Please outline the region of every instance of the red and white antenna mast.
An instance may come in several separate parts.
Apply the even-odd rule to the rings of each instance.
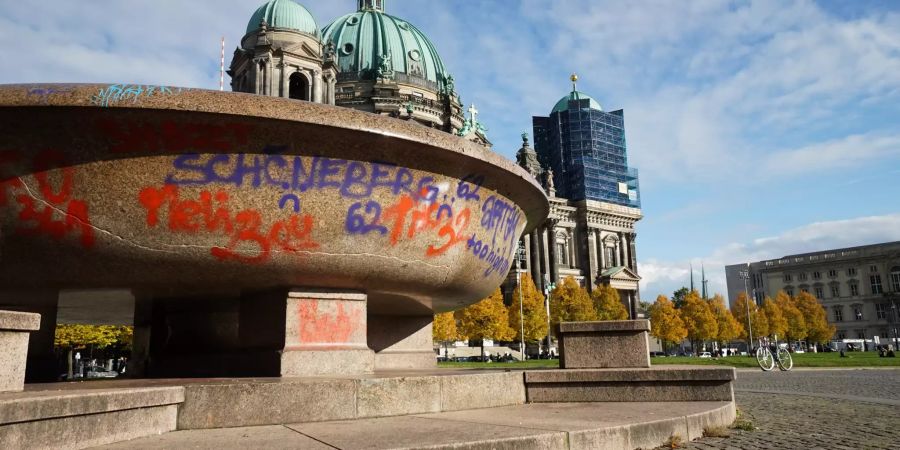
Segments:
[[[225,40],[224,35],[221,39],[221,49],[220,72],[220,91],[224,91],[224,86],[225,64]]]

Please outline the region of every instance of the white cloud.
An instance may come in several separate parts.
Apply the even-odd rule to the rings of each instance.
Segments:
[[[700,264],[704,264],[710,291],[725,294],[726,288],[724,269],[725,265],[779,258],[788,255],[873,244],[900,240],[900,213],[833,221],[817,222],[788,230],[776,236],[757,238],[748,243],[733,243],[719,247],[705,257],[679,261],[664,261],[649,259],[640,262],[639,272],[642,277],[641,288],[644,301],[651,301],[659,294],[671,295],[677,289],[688,284],[690,278],[689,267],[692,263],[696,271],[695,278],[699,290]]]

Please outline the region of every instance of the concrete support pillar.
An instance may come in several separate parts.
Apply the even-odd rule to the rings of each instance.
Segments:
[[[133,325],[132,352],[126,370],[126,375],[130,378],[141,378],[147,376],[147,368],[150,357],[151,332],[153,323],[153,303],[152,298],[135,293]]]
[[[40,328],[31,332],[27,345],[28,349],[25,376],[25,382],[55,382],[60,374],[54,350],[54,340],[57,321],[57,313],[59,298],[59,292],[53,289],[0,291],[0,310],[40,314]]]
[[[280,360],[281,376],[286,377],[328,375],[351,375],[372,373],[374,368],[374,355],[367,345],[367,297],[364,293],[308,291],[293,290],[288,295],[283,326],[284,332],[284,345]]]
[[[24,389],[25,374],[29,343],[29,332],[40,330],[41,319],[40,314],[5,311],[0,311],[0,350],[4,356],[4,361],[0,368],[0,392],[18,392]]]
[[[373,315],[368,318],[370,325],[368,335],[368,343],[370,348],[375,351],[375,370],[427,369],[436,367],[436,359],[433,349],[433,339],[432,335],[433,315],[421,316],[391,316]]]

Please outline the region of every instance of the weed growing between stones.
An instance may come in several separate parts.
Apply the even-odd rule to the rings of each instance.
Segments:
[[[731,436],[731,432],[725,427],[721,426],[717,426],[715,427],[710,427],[704,428],[703,433],[703,437],[708,437],[727,438]]]
[[[682,437],[676,434],[674,434],[663,444],[663,448],[672,449],[676,449],[684,447],[684,441]]]

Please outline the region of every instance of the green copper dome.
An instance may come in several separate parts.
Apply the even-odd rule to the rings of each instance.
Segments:
[[[444,86],[446,73],[444,65],[433,44],[418,28],[408,22],[383,12],[383,6],[381,2],[359,1],[360,7],[357,12],[340,17],[323,30],[323,40],[325,45],[334,44],[335,61],[341,73],[354,73],[364,77],[366,73],[371,74],[375,72],[382,73],[392,71],[410,77],[410,81],[417,79],[427,80],[427,85],[434,90],[439,90]],[[385,62],[385,54],[389,59]]]
[[[247,25],[247,34],[259,30],[261,21],[265,20],[267,27],[274,28],[289,29],[309,34],[318,37],[319,33],[318,27],[314,18],[310,12],[303,6],[293,0],[271,0],[258,8],[252,16]]]
[[[570,93],[559,100],[551,112],[552,113],[567,111],[569,108],[569,101],[578,100],[589,100],[590,108],[602,111],[601,104],[586,94],[575,90]]]

